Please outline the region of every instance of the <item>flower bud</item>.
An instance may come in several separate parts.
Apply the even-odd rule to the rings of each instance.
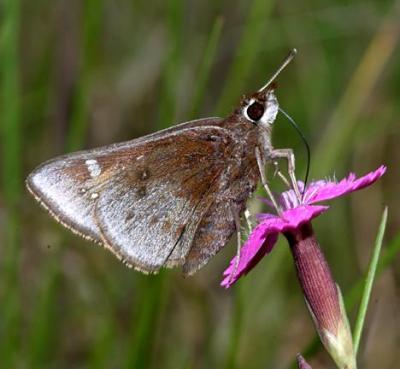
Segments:
[[[289,242],[298,277],[306,303],[311,314],[317,331],[324,346],[336,363],[340,369],[355,369],[356,365],[351,333],[340,290],[333,279],[331,272],[320,247],[314,235],[311,223],[306,223],[295,230],[285,233],[285,235]]]

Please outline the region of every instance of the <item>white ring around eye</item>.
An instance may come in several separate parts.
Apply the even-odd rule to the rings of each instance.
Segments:
[[[242,113],[246,119],[253,123],[259,123],[263,125],[272,125],[275,120],[279,110],[279,106],[278,101],[274,93],[268,94],[266,103],[264,103],[264,112],[260,119],[256,120],[251,119],[248,114],[247,111],[250,106],[258,100],[251,98],[248,104],[242,109]]]
[[[253,97],[252,100],[251,98],[249,102],[242,110],[242,112],[246,119],[250,121],[251,122],[255,123],[257,121],[252,119],[248,116],[247,112],[248,108],[256,101]]]

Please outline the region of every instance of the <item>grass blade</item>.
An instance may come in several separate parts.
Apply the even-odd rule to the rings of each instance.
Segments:
[[[140,276],[141,284],[140,292],[141,294],[139,310],[134,315],[132,322],[132,333],[127,351],[127,355],[123,367],[127,369],[132,368],[150,368],[154,358],[152,354],[154,348],[156,331],[157,327],[162,315],[168,293],[166,286],[168,282],[163,273],[153,276]]]
[[[400,250],[400,233],[398,233],[390,243],[385,248],[385,250],[379,260],[377,268],[377,276],[384,272],[389,265],[391,265]],[[356,304],[360,299],[362,294],[364,283],[365,278],[364,277],[355,283],[349,292],[346,296],[345,301],[346,308],[349,310],[354,308]]]
[[[89,0],[83,3],[83,9],[82,42],[83,44],[80,76],[77,82],[73,104],[73,108],[67,140],[67,151],[71,151],[81,149],[84,145],[89,122],[88,111],[88,95],[90,91],[90,85],[89,80],[91,72],[96,61],[98,50],[98,43],[97,41],[100,37],[100,33],[102,29],[103,1]]]
[[[206,83],[210,74],[210,70],[213,64],[217,48],[218,42],[220,38],[223,22],[223,20],[220,16],[215,22],[211,31],[207,45],[199,72],[199,76],[197,82],[196,90],[194,94],[190,117],[194,119],[197,115],[199,110],[200,104],[205,94]]]
[[[340,162],[340,157],[347,155],[346,147],[352,147],[348,144],[357,125],[361,120],[359,119],[368,98],[373,92],[375,86],[385,69],[398,44],[400,35],[400,27],[398,27],[399,6],[395,2],[392,9],[385,18],[369,44],[361,60],[352,76],[342,97],[338,105],[326,127],[325,133],[315,151],[314,155],[318,158],[318,162],[315,168],[314,174],[326,174],[326,168],[334,168],[336,163]],[[393,32],[388,32],[388,30],[393,30]]]
[[[60,275],[58,263],[56,258],[49,260],[48,264],[43,268],[45,271],[36,295],[36,301],[32,308],[34,311],[30,329],[27,354],[28,367],[33,368],[46,366],[51,361],[52,357],[54,345],[58,338],[57,333],[59,328],[58,311],[53,307],[57,305],[58,288],[60,280]]]
[[[184,9],[184,2],[181,0],[171,0],[167,2],[167,13],[166,20],[168,32],[169,51],[162,75],[162,82],[160,91],[157,128],[159,129],[166,128],[173,124],[176,118],[177,96],[177,85],[176,81],[179,80],[179,75],[181,70],[182,60],[183,29]]]
[[[217,114],[221,114],[243,93],[246,79],[252,71],[253,64],[260,50],[260,45],[262,45],[267,23],[271,9],[276,2],[272,0],[268,1],[262,0],[254,0],[251,4],[242,36],[236,49],[234,61],[228,73],[222,94],[216,110]]]
[[[0,298],[2,302],[0,308],[1,323],[0,328],[0,354],[2,365],[10,368],[14,366],[14,362],[18,355],[19,339],[19,332],[21,317],[21,310],[19,289],[18,262],[20,246],[20,221],[19,206],[22,192],[21,155],[21,136],[19,76],[20,61],[18,49],[19,45],[20,21],[20,3],[16,0],[7,0],[0,3],[0,87],[1,120],[0,129],[0,142],[1,146],[0,163],[2,178],[2,188],[3,192],[0,196],[4,202],[7,215],[0,231],[0,242],[3,247],[1,251],[1,273]]]
[[[387,221],[387,215],[388,211],[386,207],[383,213],[381,222],[376,240],[372,258],[370,264],[366,280],[365,279],[364,289],[357,318],[353,337],[355,354],[357,354],[359,346],[361,335],[365,320],[365,318],[373,284],[376,273],[378,263],[384,235]]]

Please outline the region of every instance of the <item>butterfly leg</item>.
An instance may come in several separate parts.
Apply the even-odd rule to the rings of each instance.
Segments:
[[[271,152],[270,157],[272,159],[279,159],[283,158],[287,160],[288,164],[288,172],[292,186],[293,190],[295,191],[296,195],[299,200],[300,201],[302,197],[299,190],[298,185],[295,174],[295,157],[292,149],[276,149]]]
[[[256,146],[255,153],[257,162],[260,174],[261,180],[261,182],[274,207],[279,215],[281,215],[282,211],[275,199],[271,190],[268,185],[268,183],[265,176],[265,170],[264,172],[265,167],[265,163],[261,156],[260,151]]]
[[[251,233],[253,227],[251,221],[251,214],[249,210],[247,208],[244,212],[244,214],[246,221],[249,234],[250,233]]]
[[[274,177],[277,176],[281,179],[284,184],[285,184],[290,190],[291,186],[288,180],[280,170],[279,167],[279,163],[276,161],[274,161],[273,164],[275,168],[274,173]]]
[[[235,276],[240,261],[241,241],[241,231],[240,218],[238,213],[235,209],[231,203],[230,207],[233,218],[235,223],[237,238],[237,246],[235,262],[233,273],[231,273],[231,277]]]

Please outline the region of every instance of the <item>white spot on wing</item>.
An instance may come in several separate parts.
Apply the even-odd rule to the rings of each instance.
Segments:
[[[89,159],[85,161],[86,164],[90,175],[92,176],[90,177],[96,177],[101,174],[101,168],[97,160],[91,159]]]
[[[97,193],[92,193],[91,195],[91,199],[95,199],[99,197],[99,194]]]

